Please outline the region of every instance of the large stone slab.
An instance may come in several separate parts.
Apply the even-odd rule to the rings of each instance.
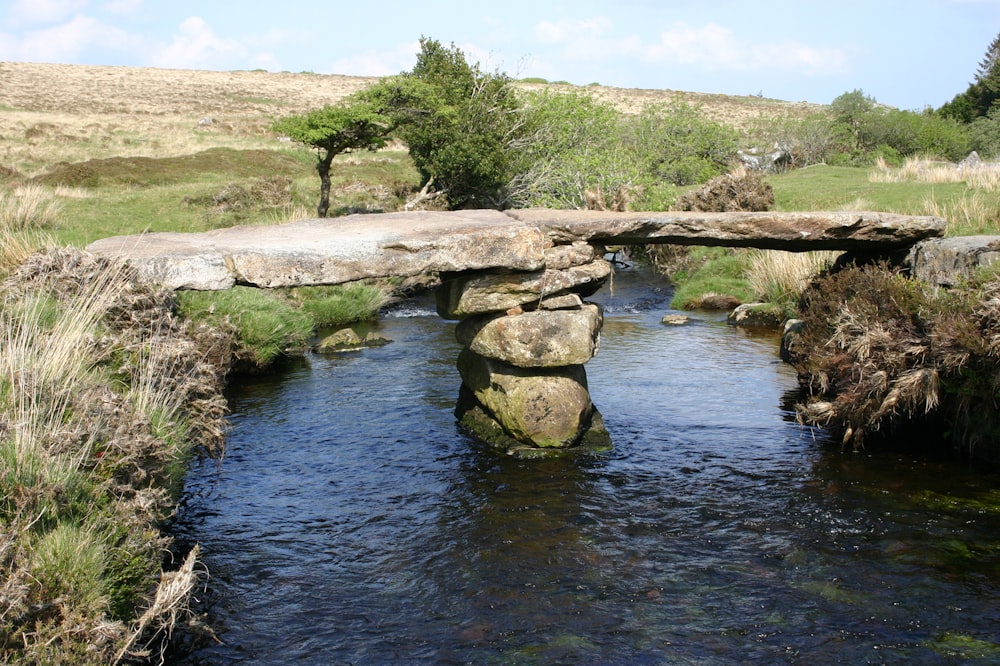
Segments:
[[[962,236],[925,241],[915,246],[910,255],[910,264],[913,277],[935,285],[951,287],[973,276],[978,269],[1000,261],[1000,236]]]
[[[270,287],[344,283],[369,278],[418,275],[432,272],[500,269],[532,271],[545,267],[544,251],[552,245],[537,228],[517,221],[495,210],[418,212],[345,216],[340,218],[310,219],[274,226],[242,226],[194,234],[158,233],[102,239],[86,248],[98,255],[128,258],[144,276],[172,288],[199,289],[223,289],[236,284]]]
[[[600,307],[595,304],[586,304],[576,309],[540,310],[513,315],[475,317],[462,321],[456,328],[456,338],[465,347],[480,355],[523,368],[543,368],[586,364],[599,350],[602,315]]]
[[[696,212],[629,212],[526,209],[507,211],[511,217],[540,228],[556,243],[569,243],[575,241],[600,242],[608,245],[651,244],[706,245],[732,247],[752,247],[793,251],[832,250],[884,251],[909,247],[922,239],[944,236],[945,220],[929,216],[909,216],[878,212],[737,212],[716,213]]]

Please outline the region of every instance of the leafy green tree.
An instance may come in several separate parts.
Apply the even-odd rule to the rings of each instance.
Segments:
[[[991,43],[984,57],[980,62],[973,81],[964,92],[957,95],[937,111],[942,115],[967,124],[978,118],[986,117],[1000,100],[1000,33]]]
[[[876,107],[875,99],[866,95],[861,90],[857,89],[850,92],[842,94],[832,101],[830,109],[833,116],[835,130],[852,150],[865,150],[863,129],[867,124]]]
[[[317,148],[317,169],[321,182],[320,200],[317,209],[318,217],[326,217],[329,211],[331,182],[330,173],[333,159],[339,154],[360,149],[375,150],[386,145],[391,127],[387,118],[379,112],[375,106],[361,96],[354,96],[334,106],[328,106],[300,115],[294,115],[275,121],[273,131],[289,136],[292,140]]]
[[[416,65],[411,71],[375,84],[362,96],[391,119],[395,134],[405,143],[425,186],[431,184],[446,194],[451,207],[507,207],[510,203],[507,187],[517,166],[516,161],[525,125],[522,102],[510,78],[500,73],[487,73],[467,62],[462,51],[453,45],[447,48],[434,39],[422,38]]]
[[[969,150],[969,139],[964,127],[954,120],[932,112],[920,113],[881,106],[861,91],[857,90],[838,96],[831,104],[832,124],[835,135],[840,137],[852,163],[869,163],[877,154],[896,162],[903,157],[921,154],[933,155],[953,160],[961,159]]]
[[[994,158],[1000,155],[1000,105],[993,108],[986,116],[974,119],[969,126],[971,147],[979,153],[982,158]]]
[[[668,105],[647,105],[637,118],[625,118],[623,137],[649,177],[657,181],[664,181],[677,185],[687,185],[706,182],[712,178],[725,172],[732,166],[739,146],[738,131],[710,120],[695,107],[682,103]]]
[[[526,102],[525,140],[519,148],[517,158],[518,167],[507,187],[513,204],[520,207],[535,206],[562,208],[582,208],[590,204],[610,204],[604,200],[637,185],[641,176],[639,165],[621,140],[621,116],[612,105],[598,101],[589,94],[577,92],[555,92],[544,90],[529,94]]]

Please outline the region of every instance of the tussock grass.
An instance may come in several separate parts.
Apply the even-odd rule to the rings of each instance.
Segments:
[[[985,162],[972,166],[958,165],[950,162],[923,157],[907,158],[902,166],[897,168],[890,167],[880,156],[869,176],[870,182],[881,183],[915,182],[928,184],[959,183],[964,182],[971,188],[993,192],[1000,189],[1000,164]]]
[[[1000,201],[995,197],[989,196],[980,190],[975,190],[966,196],[956,200],[940,202],[934,197],[924,200],[924,214],[937,216],[947,220],[946,234],[950,236],[988,234],[1000,233]]]
[[[299,301],[303,310],[310,315],[316,327],[334,327],[365,320],[374,319],[379,310],[393,301],[393,291],[387,286],[361,283],[326,287],[312,287],[294,289],[291,296]]]
[[[308,348],[314,327],[312,318],[274,291],[237,286],[225,291],[203,292],[190,291],[178,293],[180,314],[187,319],[226,329],[232,330],[236,343],[234,354],[239,370],[263,369],[291,355],[299,354]]]
[[[815,252],[797,253],[772,250],[753,250],[748,253],[748,264],[745,274],[751,288],[761,301],[776,304],[783,307],[790,315],[794,310],[795,304],[811,279],[832,265],[839,253],[833,252]]]
[[[61,205],[51,189],[35,184],[26,184],[16,187],[10,192],[0,191],[0,228],[7,230],[20,231],[31,229],[42,229],[54,227],[60,218]]]
[[[32,257],[9,277],[0,290],[0,495],[0,657],[2,662],[79,664],[112,663],[146,653],[183,614],[184,601],[174,592],[175,602],[165,606],[158,600],[176,586],[171,576],[160,574],[166,540],[156,528],[169,513],[185,462],[195,447],[221,443],[224,408],[218,367],[206,360],[221,345],[213,334],[183,325],[173,317],[171,294],[138,283],[127,267],[62,249]]]

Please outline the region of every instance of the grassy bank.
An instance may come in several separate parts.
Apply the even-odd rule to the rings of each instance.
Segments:
[[[87,239],[105,229],[81,212],[80,202],[93,206],[94,221],[100,219],[100,201],[111,218],[130,219],[160,205],[177,207],[178,190],[210,192],[233,174],[219,174],[212,183],[175,183],[132,189],[119,184],[85,188],[31,184],[5,189],[0,197],[0,311],[0,483],[0,663],[102,664],[156,659],[175,623],[187,623],[186,602],[204,579],[196,552],[172,553],[170,539],[159,530],[172,511],[191,455],[214,455],[222,449],[225,405],[220,390],[230,369],[261,369],[307,349],[315,329],[369,318],[385,303],[391,291],[379,284],[269,291],[240,288],[213,294],[176,294],[140,283],[124,266],[109,264],[69,248],[35,252]],[[169,230],[171,224],[212,225],[225,213],[214,205],[186,208],[184,221],[160,221]],[[236,211],[258,223],[266,222],[272,203],[253,201]]]
[[[230,344],[214,330],[181,323],[173,314],[173,293],[140,284],[128,270],[69,249],[35,255],[3,283],[0,293],[0,434],[0,561],[4,574],[0,590],[0,658],[6,663],[112,663],[127,658],[152,656],[176,622],[183,620],[188,596],[199,582],[195,553],[183,553],[181,567],[162,568],[170,544],[158,528],[172,511],[188,458],[197,451],[212,452],[222,447],[225,407],[220,390]]]
[[[186,621],[186,603],[202,578],[196,551],[175,554],[181,559],[164,563],[171,544],[159,527],[171,515],[191,455],[216,455],[223,446],[225,404],[220,391],[230,368],[258,370],[305,350],[317,325],[337,325],[369,317],[386,301],[386,289],[366,285],[274,292],[241,288],[219,293],[176,295],[138,282],[125,266],[110,264],[72,249],[31,255],[0,288],[0,492],[0,561],[4,574],[0,590],[0,662],[99,664],[155,657],[176,623]]]

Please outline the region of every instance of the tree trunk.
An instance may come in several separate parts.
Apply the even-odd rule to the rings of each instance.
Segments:
[[[331,166],[335,153],[330,150],[326,150],[324,154],[318,159],[317,166],[317,171],[321,180],[320,200],[317,210],[318,217],[323,218],[327,217],[330,204],[330,195],[331,187],[330,174]]]

